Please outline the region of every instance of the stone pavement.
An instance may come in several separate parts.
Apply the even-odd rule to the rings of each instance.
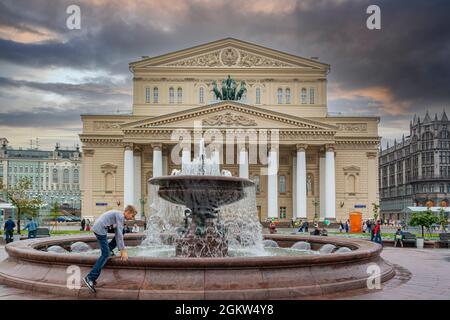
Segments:
[[[349,299],[390,300],[394,299],[411,300],[423,299],[430,300],[450,300],[450,249],[426,249],[404,248],[396,248],[386,247],[382,253],[382,257],[396,266],[396,275],[393,279],[382,285],[382,290],[356,290],[349,292],[314,298],[315,299]],[[64,297],[32,292],[0,285],[0,300],[27,300],[32,299],[57,300],[64,299]],[[0,262],[6,258],[6,254],[3,245],[0,248]]]

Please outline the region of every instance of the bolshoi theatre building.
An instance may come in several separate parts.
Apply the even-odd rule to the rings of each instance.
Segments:
[[[183,144],[180,157],[185,161],[191,161],[195,155],[197,136],[209,130],[225,134],[230,131],[273,134],[278,140],[267,139],[267,161],[250,161],[251,143],[258,143],[249,138],[245,144],[235,144],[230,156],[229,146],[219,149],[221,168],[228,170],[235,176],[246,177],[255,182],[257,207],[260,221],[272,216],[286,221],[294,218],[347,220],[350,212],[360,211],[365,219],[372,216],[372,203],[378,203],[378,128],[379,118],[357,114],[347,116],[329,114],[327,106],[327,76],[330,71],[330,65],[235,39],[229,38],[154,57],[145,57],[129,64],[133,79],[133,110],[127,114],[82,114],[83,129],[80,138],[83,146],[82,163],[82,216],[96,217],[108,209],[118,209],[133,203],[140,213],[148,214],[150,202],[148,180],[152,177],[171,174],[172,170],[180,168],[180,163],[173,158],[174,149],[180,142],[174,138],[174,132],[192,133],[192,144]],[[232,82],[236,91],[232,98],[222,95]],[[276,172],[261,169],[276,166]]]

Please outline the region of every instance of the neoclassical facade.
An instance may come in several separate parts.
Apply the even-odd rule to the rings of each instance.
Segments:
[[[327,112],[327,76],[331,67],[314,59],[307,59],[231,38],[227,38],[191,48],[154,57],[145,57],[129,64],[133,77],[133,105],[130,114],[82,115],[83,131],[80,136],[83,146],[82,213],[86,216],[97,216],[108,208],[120,208],[132,202],[144,213],[148,213],[149,197],[148,178],[169,174],[174,169],[181,169],[174,153],[189,162],[194,157],[196,137],[208,131],[220,132],[225,137],[229,131],[247,134],[246,143],[233,145],[231,156],[229,146],[219,150],[222,167],[236,176],[247,177],[255,182],[258,213],[261,221],[270,216],[288,220],[294,217],[345,220],[350,212],[359,211],[366,217],[371,216],[371,204],[378,201],[378,128],[379,118],[361,115],[335,116]],[[238,101],[218,100],[213,90],[215,81],[220,86],[221,81],[229,76],[239,84],[244,80],[247,90]],[[249,132],[254,133],[257,137],[270,135],[266,152],[257,162],[250,161],[253,144],[258,143]],[[173,138],[176,131],[192,136],[191,143],[179,149],[180,141]],[[264,168],[275,169],[264,173]],[[273,134],[279,141],[271,140]],[[266,155],[269,161],[262,161]]]

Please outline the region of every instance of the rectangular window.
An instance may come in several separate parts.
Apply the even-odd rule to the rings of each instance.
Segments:
[[[255,185],[255,189],[258,194],[261,190],[260,189],[260,176],[253,176],[252,181],[253,181]]]
[[[302,104],[306,104],[307,100],[307,93],[306,88],[302,88],[301,91],[301,102]]]
[[[261,102],[261,90],[262,89],[258,88],[256,90],[256,104],[260,104]]]
[[[286,207],[280,207],[279,218],[282,219],[286,219],[287,215],[287,211]]]
[[[279,177],[279,193],[285,193],[286,191],[286,176],[282,175],[280,176]]]
[[[154,103],[158,103],[159,97],[158,87],[154,87],[153,92],[153,101]]]
[[[146,103],[150,103],[150,89],[151,88],[147,87],[145,93],[145,101]]]
[[[315,90],[314,88],[310,88],[310,104],[314,104],[315,102]]]
[[[287,88],[286,91],[286,104],[290,104],[291,102],[291,92],[289,88]]]
[[[282,104],[282,97],[283,93],[281,88],[280,87],[277,91],[277,100],[278,104]]]

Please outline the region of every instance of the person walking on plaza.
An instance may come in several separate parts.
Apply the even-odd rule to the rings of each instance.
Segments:
[[[401,247],[403,248],[403,230],[402,232],[401,228],[398,228],[394,236],[395,238],[394,247],[396,247],[398,241],[399,242],[400,242]]]
[[[101,254],[97,261],[88,275],[82,279],[91,292],[95,292],[96,281],[100,275],[102,269],[105,265],[111,255],[111,248],[109,245],[107,237],[107,228],[115,224],[115,236],[111,242],[115,242],[120,252],[120,256],[123,261],[128,260],[128,255],[125,247],[123,233],[125,220],[133,220],[137,212],[134,206],[130,205],[127,205],[123,212],[116,210],[111,210],[104,213],[95,221],[92,229],[97,239],[101,252]]]
[[[374,241],[380,244],[382,244],[381,231],[381,224],[379,220],[378,220],[376,225],[374,229]]]
[[[23,229],[24,230],[28,229],[28,239],[32,238],[36,238],[36,235],[38,226],[36,222],[31,218],[30,220]]]
[[[350,229],[350,222],[351,221],[347,220],[345,225],[345,229],[346,233],[348,233]]]
[[[7,221],[6,221],[4,225],[5,237],[6,235],[5,240],[7,244],[11,242],[13,242],[13,235],[14,229],[16,226],[14,222],[10,216]]]
[[[367,232],[370,234],[372,234],[372,225],[370,220],[367,220],[366,223],[367,228]]]
[[[342,233],[344,229],[344,223],[343,225],[342,221],[340,221],[339,226],[339,232]]]
[[[81,220],[80,227],[81,227],[80,231],[85,231],[86,221],[84,218]]]

